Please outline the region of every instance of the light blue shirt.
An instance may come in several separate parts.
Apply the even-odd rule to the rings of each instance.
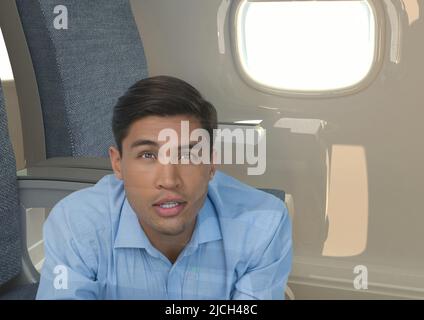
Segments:
[[[219,171],[209,184],[207,198],[197,217],[195,228],[190,241],[173,264],[151,244],[140,225],[136,215],[127,201],[122,182],[111,175],[106,176],[92,187],[78,191],[61,200],[53,209],[44,225],[45,261],[42,270],[37,299],[252,299],[284,299],[284,292],[292,262],[292,242],[291,223],[286,207],[282,201],[274,196],[249,186]]]

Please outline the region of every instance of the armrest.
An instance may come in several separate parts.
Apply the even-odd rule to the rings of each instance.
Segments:
[[[60,200],[73,192],[93,185],[93,183],[84,183],[64,181],[44,180],[19,180],[18,183],[20,201],[24,208],[51,208]]]
[[[5,291],[18,286],[36,283],[39,281],[39,275],[30,258],[26,244],[26,208],[51,208],[60,200],[73,192],[93,185],[101,178],[105,175],[111,173],[111,171],[101,170],[95,170],[72,168],[48,167],[36,167],[24,169],[18,172],[18,189],[21,208],[21,224],[22,246],[22,272],[1,290]]]
[[[99,180],[106,175],[114,172],[112,170],[96,169],[81,168],[69,167],[56,167],[38,166],[34,166],[17,171],[18,180],[39,180],[60,181],[75,182],[95,184]]]
[[[19,193],[21,203],[26,208],[46,207],[51,208],[62,198],[73,192],[93,185],[104,176],[113,172],[106,170],[69,167],[59,167],[35,166],[18,171],[17,175],[18,179]]]
[[[105,170],[112,171],[110,160],[109,158],[82,158],[60,157],[56,157],[54,158],[50,158],[46,160],[39,162],[32,166],[39,167],[54,167],[69,168],[92,169],[101,170]]]
[[[90,187],[105,175],[111,173],[111,171],[103,170],[94,170],[73,168],[51,167],[39,166],[41,167],[28,168],[18,172],[18,189],[20,201],[21,247],[22,252],[21,265],[21,272],[7,283],[0,286],[0,298],[20,297],[23,293],[27,294],[29,299],[34,299],[40,276],[38,272],[35,268],[30,258],[27,246],[27,221],[26,223],[27,208],[51,208],[60,200],[70,193],[86,187]]]

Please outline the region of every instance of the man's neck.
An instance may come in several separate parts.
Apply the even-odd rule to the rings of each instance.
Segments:
[[[167,257],[172,264],[176,261],[178,257],[185,247],[189,242],[192,236],[196,222],[196,218],[190,227],[189,227],[180,234],[176,235],[159,234],[151,230],[143,228],[147,237],[154,247]]]
[[[171,244],[164,244],[166,245],[160,244],[156,244],[158,245],[153,244],[155,247],[157,249],[168,258],[169,261],[173,264],[174,264],[180,254],[183,250],[185,248],[186,244],[182,245],[178,244],[179,245]]]

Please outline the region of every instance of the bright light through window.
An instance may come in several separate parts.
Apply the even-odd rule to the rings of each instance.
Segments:
[[[373,11],[368,1],[290,1],[268,2],[252,2],[244,1],[237,12],[236,23],[236,32],[239,58],[244,72],[256,83],[272,89],[301,91],[326,91],[346,88],[357,84],[366,77],[373,65],[376,41],[375,19]]]
[[[3,80],[13,80],[13,73],[11,67],[7,50],[4,42],[3,35],[0,28],[0,79]]]

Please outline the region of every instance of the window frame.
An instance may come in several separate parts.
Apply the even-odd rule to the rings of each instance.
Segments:
[[[254,89],[270,94],[291,98],[295,97],[312,98],[327,98],[347,95],[356,93],[365,89],[374,81],[381,68],[383,60],[385,27],[384,12],[382,4],[374,0],[367,0],[375,19],[375,47],[374,54],[371,66],[367,74],[358,82],[350,86],[337,89],[321,90],[311,91],[313,90],[299,90],[281,89],[265,85],[252,78],[244,67],[241,59],[242,53],[238,45],[239,41],[238,36],[237,21],[242,5],[246,2],[275,2],[294,1],[292,0],[235,0],[232,4],[230,15],[230,29],[232,53],[234,61],[240,77],[247,84]],[[329,1],[327,0],[316,0],[319,1]],[[308,1],[306,0],[296,0],[299,1]]]

